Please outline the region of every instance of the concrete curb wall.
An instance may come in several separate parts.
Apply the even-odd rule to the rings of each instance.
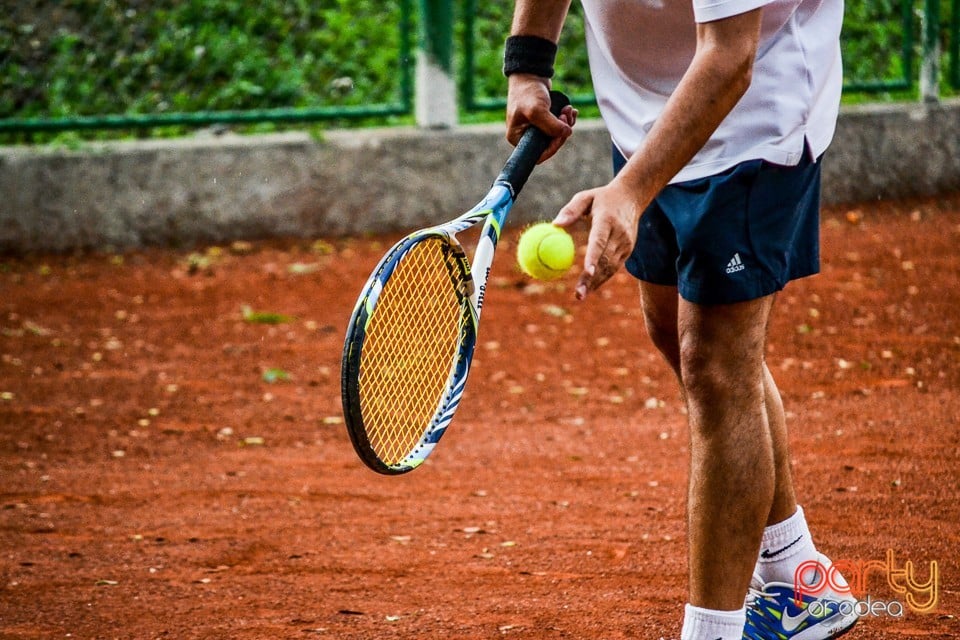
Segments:
[[[444,220],[470,206],[483,195],[511,149],[503,139],[502,124],[459,127],[443,131],[400,128],[329,132],[321,142],[299,133],[262,136],[200,136],[189,139],[98,144],[79,151],[0,147],[0,252],[68,251],[79,249],[125,249],[148,245],[181,246],[274,236],[325,237],[410,230]],[[874,105],[844,109],[824,165],[824,203],[831,204],[928,195],[960,190],[960,100],[931,105]],[[576,133],[555,160],[537,168],[512,214],[512,223],[552,217],[573,193],[610,180],[609,140],[601,121],[580,121]]]

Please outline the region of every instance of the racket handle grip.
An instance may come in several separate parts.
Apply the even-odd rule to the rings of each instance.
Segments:
[[[522,189],[536,165],[540,157],[549,145],[552,139],[542,131],[531,125],[524,133],[516,147],[508,159],[494,184],[503,184],[508,187],[515,199]],[[550,91],[551,105],[550,110],[555,116],[559,116],[564,107],[570,104],[570,100],[564,93],[557,91]]]

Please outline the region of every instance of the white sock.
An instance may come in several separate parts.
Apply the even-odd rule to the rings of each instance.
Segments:
[[[681,634],[681,640],[741,640],[746,619],[745,608],[733,611],[720,611],[701,608],[686,604],[683,624]]]
[[[804,561],[817,560],[819,555],[812,539],[802,508],[798,506],[796,512],[786,520],[768,527],[764,530],[756,570],[764,582],[778,582],[793,584],[798,566]]]

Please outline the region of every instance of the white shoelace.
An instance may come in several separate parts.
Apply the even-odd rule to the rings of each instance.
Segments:
[[[753,586],[756,583],[751,583],[744,601],[745,607],[749,609],[753,607],[759,598],[775,599],[775,595],[764,591],[762,587]]]

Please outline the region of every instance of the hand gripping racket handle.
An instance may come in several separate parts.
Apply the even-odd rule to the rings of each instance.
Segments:
[[[550,144],[552,138],[534,126],[530,126],[524,133],[516,147],[508,159],[494,184],[505,184],[511,192],[515,200],[522,189],[540,157]],[[558,117],[564,107],[570,104],[569,98],[560,91],[551,91],[551,113]]]

